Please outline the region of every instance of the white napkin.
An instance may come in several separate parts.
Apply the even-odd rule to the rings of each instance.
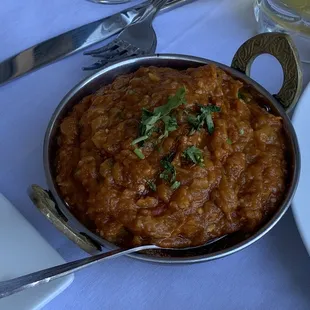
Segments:
[[[0,242],[2,250],[0,257],[0,281],[8,280],[33,272],[61,264],[65,263],[64,259],[54,250],[1,193],[0,194]],[[20,292],[10,296],[0,299],[0,310],[20,310],[39,309],[46,304],[64,290],[73,280],[73,274],[46,284]]]

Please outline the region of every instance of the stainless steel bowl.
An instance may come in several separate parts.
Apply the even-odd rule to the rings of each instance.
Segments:
[[[266,102],[272,114],[282,116],[289,154],[290,168],[288,185],[283,202],[276,213],[257,232],[250,234],[240,232],[232,234],[212,244],[197,249],[172,251],[162,250],[147,251],[143,253],[130,254],[134,258],[150,261],[166,263],[191,263],[211,260],[232,254],[252,244],[268,232],[280,219],[289,207],[298,182],[300,166],[300,155],[296,135],[289,118],[287,112],[292,110],[301,92],[301,73],[298,57],[294,46],[287,35],[267,33],[256,36],[244,43],[239,49],[233,59],[231,67],[213,61],[191,56],[165,54],[133,58],[110,65],[80,83],[69,92],[59,104],[51,119],[46,132],[44,144],[44,165],[49,192],[36,185],[32,186],[31,196],[34,202],[41,211],[54,225],[87,252],[92,253],[99,251],[104,247],[111,249],[118,248],[89,230],[74,217],[61,195],[55,181],[55,174],[53,162],[55,158],[56,141],[55,137],[58,132],[60,123],[74,105],[84,97],[95,92],[104,85],[110,84],[117,76],[135,71],[142,66],[148,66],[169,67],[177,69],[184,69],[213,63],[230,74],[231,76],[244,82]],[[278,94],[273,96],[257,83],[247,76],[251,64],[255,57],[263,53],[269,53],[276,57],[282,65],[284,73],[284,81],[283,86]]]

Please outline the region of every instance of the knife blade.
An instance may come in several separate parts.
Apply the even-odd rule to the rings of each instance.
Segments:
[[[0,85],[42,67],[43,66],[82,50],[94,44],[104,40],[118,33],[128,25],[142,9],[150,3],[147,1],[112,15],[74,29],[35,45],[7,59],[0,63]],[[193,0],[170,0],[160,11],[164,12],[174,8],[195,1]]]

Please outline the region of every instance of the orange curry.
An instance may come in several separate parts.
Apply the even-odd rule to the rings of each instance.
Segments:
[[[286,186],[287,164],[285,156],[285,137],[281,118],[268,113],[260,104],[260,99],[247,92],[243,84],[215,66],[209,65],[180,71],[170,68],[144,67],[131,74],[120,76],[111,84],[103,87],[95,94],[85,97],[62,122],[60,128],[56,164],[56,180],[63,197],[76,217],[90,229],[112,243],[127,246],[154,244],[165,247],[184,247],[200,245],[213,238],[241,230],[250,231],[257,229],[279,206]]]

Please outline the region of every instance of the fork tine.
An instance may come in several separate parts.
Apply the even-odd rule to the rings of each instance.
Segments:
[[[87,67],[84,67],[81,69],[85,71],[96,70],[106,65],[108,63],[105,61],[99,60],[101,61],[98,61],[92,65]]]
[[[128,58],[140,55],[140,54],[143,55],[143,53],[140,53],[137,51],[134,53],[120,55],[117,57],[106,58],[98,61],[92,65],[88,67],[83,67],[83,70],[87,71],[90,70],[96,70],[110,63],[119,61]]]
[[[110,50],[114,50],[118,48],[118,46],[115,41],[113,41],[108,44],[100,48],[84,52],[84,55],[88,55],[92,56],[98,54],[106,52]]]
[[[111,51],[108,51],[104,53],[92,55],[92,57],[102,58],[107,60],[110,59],[120,56],[118,57],[125,57],[129,56],[134,53],[137,53],[138,51],[138,49],[132,50],[125,49],[121,47],[120,47],[116,49]]]
[[[126,53],[127,51],[128,50],[118,47],[117,49],[105,51],[106,52],[91,55],[92,57],[105,58],[109,58]]]
[[[100,61],[113,62],[118,61],[118,60],[134,56],[139,54],[139,50],[137,49],[135,50],[127,51],[126,49],[125,53],[117,54],[108,54],[105,56],[100,57],[103,59]],[[95,57],[97,56],[92,56]]]
[[[122,55],[109,58],[106,58],[99,61],[100,62],[110,63],[125,59],[131,57],[135,55],[128,54],[124,54]]]

